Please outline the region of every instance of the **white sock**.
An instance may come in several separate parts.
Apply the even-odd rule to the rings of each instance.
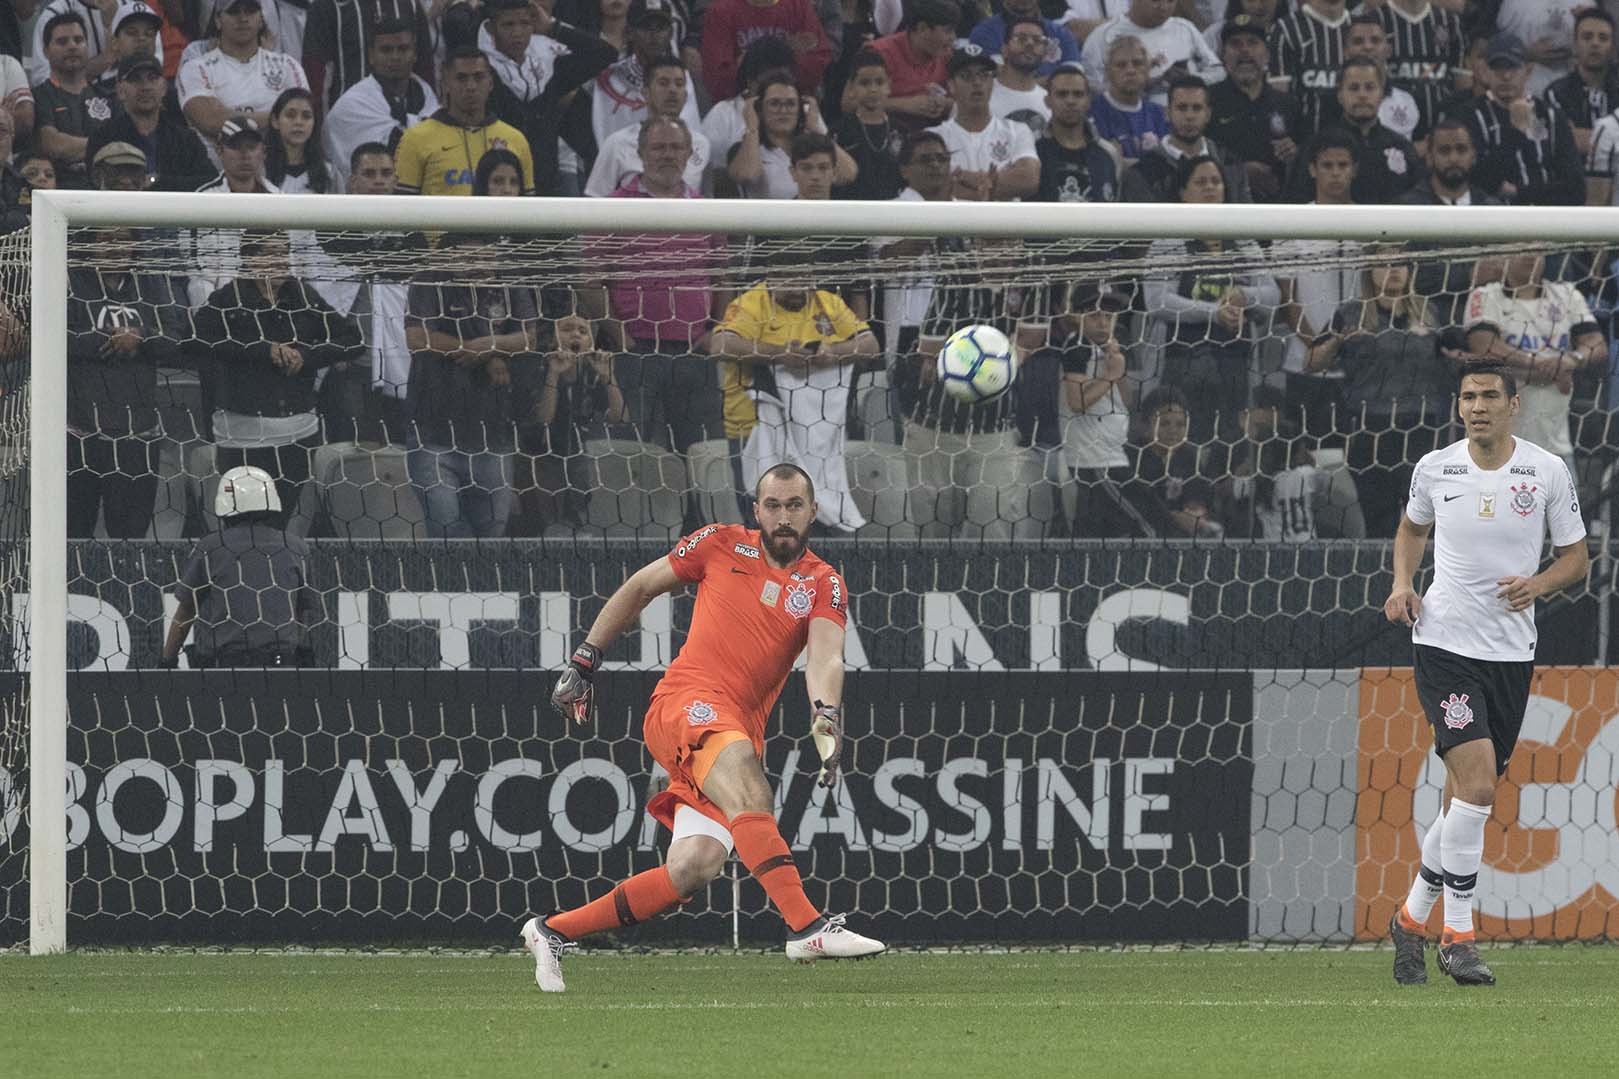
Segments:
[[[1442,812],[1434,821],[1424,836],[1419,870],[1412,884],[1404,905],[1405,914],[1414,922],[1425,925],[1434,905],[1444,893],[1441,842],[1445,817]]]
[[[1490,806],[1478,806],[1454,797],[1444,818],[1441,841],[1441,856],[1444,884],[1445,930],[1459,934],[1471,934],[1474,930],[1472,907],[1483,850],[1484,828],[1491,812]]]

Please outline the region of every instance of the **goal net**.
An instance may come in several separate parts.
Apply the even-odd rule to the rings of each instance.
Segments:
[[[655,600],[606,658],[596,729],[581,738],[547,708],[553,677],[618,584],[707,524],[748,525],[759,468],[791,459],[817,481],[816,551],[841,570],[849,591],[846,781],[816,788],[801,679],[791,679],[772,718],[767,753],[780,822],[817,903],[859,912],[877,935],[904,945],[1137,940],[1337,941],[1378,938],[1410,879],[1442,781],[1409,677],[1409,635],[1383,620],[1392,533],[1415,459],[1452,440],[1457,362],[1494,354],[1522,374],[1521,434],[1550,446],[1574,468],[1594,543],[1591,581],[1539,606],[1541,672],[1492,823],[1480,882],[1482,930],[1504,938],[1604,938],[1618,931],[1619,680],[1611,672],[1611,260],[1590,217],[1459,211],[1452,219],[1366,208],[1326,219],[1303,208],[1114,208],[655,203],[233,196],[230,201],[74,194],[45,200],[67,229],[65,293],[32,327],[33,371],[66,414],[66,481],[34,493],[66,516],[66,582],[23,583],[24,360],[6,366],[0,546],[17,672],[29,671],[34,710],[13,678],[0,731],[0,944],[62,945],[40,936],[41,844],[67,859],[53,927],[73,943],[507,943],[528,914],[573,906],[659,861],[667,841],[643,810],[661,777],[640,740],[640,717],[693,612],[690,591]],[[623,938],[633,943],[776,943],[780,924],[745,873]],[[1003,399],[968,407],[944,392],[933,361],[944,336],[971,323],[1000,327],[1019,347],[1018,381]],[[31,664],[21,635],[32,609],[35,635],[66,633],[62,671]],[[271,488],[254,502],[220,478],[239,465],[264,468]],[[63,760],[23,752],[41,723],[66,735]],[[4,299],[27,295],[15,246]]]

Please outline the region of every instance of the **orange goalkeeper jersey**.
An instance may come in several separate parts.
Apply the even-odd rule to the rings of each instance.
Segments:
[[[654,691],[654,698],[672,694],[713,695],[729,703],[749,726],[756,739],[762,739],[765,722],[798,656],[806,646],[810,620],[823,617],[846,626],[848,595],[842,576],[808,549],[790,569],[781,570],[769,564],[758,532],[739,525],[713,524],[691,533],[667,557],[678,578],[698,585],[696,604],[686,642]]]

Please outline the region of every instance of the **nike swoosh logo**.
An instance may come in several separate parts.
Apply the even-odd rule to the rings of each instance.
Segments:
[[[1448,503],[1448,502],[1463,496],[1460,494],[1455,495],[1450,495],[1444,496],[1443,501]]]
[[[741,568],[734,566],[730,567],[730,572],[737,574],[742,574],[746,575],[747,571]]]

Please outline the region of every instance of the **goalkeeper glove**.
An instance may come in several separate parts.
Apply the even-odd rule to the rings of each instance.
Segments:
[[[823,767],[817,784],[830,789],[836,784],[841,758],[841,711],[838,707],[815,700],[811,731],[816,748],[822,760]]]
[[[594,720],[595,712],[592,680],[601,658],[600,649],[586,641],[578,646],[555,685],[551,698],[552,706],[565,717],[579,724]]]

